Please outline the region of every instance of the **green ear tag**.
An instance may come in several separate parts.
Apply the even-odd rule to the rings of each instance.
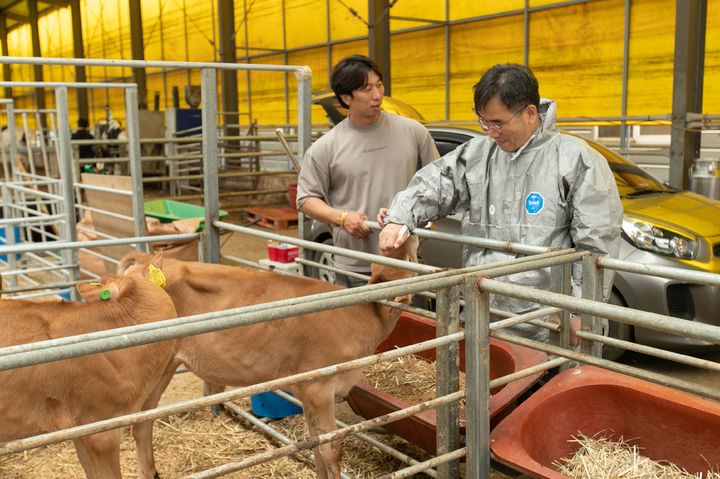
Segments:
[[[107,289],[103,289],[100,294],[100,298],[104,301],[110,299],[111,297],[111,292]]]

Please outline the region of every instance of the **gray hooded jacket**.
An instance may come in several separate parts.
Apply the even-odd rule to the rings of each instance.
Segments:
[[[406,224],[412,232],[417,226],[454,213],[462,213],[462,233],[471,236],[545,247],[574,247],[579,251],[589,251],[617,257],[619,251],[622,207],[613,175],[605,159],[582,139],[559,133],[555,127],[556,107],[553,101],[542,98],[539,110],[541,125],[528,142],[516,152],[504,152],[487,136],[474,138],[417,172],[406,189],[394,197],[384,223]],[[463,246],[463,259],[466,266],[493,263],[518,257],[513,253]],[[503,276],[499,280],[545,290],[550,290],[550,268]],[[494,295],[490,307],[519,314],[537,309],[538,305],[522,300]],[[548,330],[527,324],[521,324],[510,328],[514,333],[537,340],[548,341]],[[577,262],[573,267],[572,290],[573,296],[580,296],[581,266]],[[610,275],[606,274],[605,297],[609,293]]]

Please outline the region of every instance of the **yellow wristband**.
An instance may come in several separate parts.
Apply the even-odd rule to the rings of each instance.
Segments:
[[[340,228],[344,229],[344,222],[348,214],[348,211],[343,211],[343,212],[340,218],[339,223]]]

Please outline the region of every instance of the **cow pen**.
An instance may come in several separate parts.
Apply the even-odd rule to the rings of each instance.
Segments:
[[[403,459],[409,466],[386,476],[400,479],[424,470],[431,477],[448,478],[459,477],[460,459],[465,458],[465,478],[487,478],[496,458],[490,451],[491,424],[488,415],[491,390],[538,372],[575,362],[618,372],[720,402],[720,388],[701,385],[602,359],[600,349],[604,343],[705,369],[720,371],[720,364],[685,355],[609,338],[602,334],[602,318],[720,344],[720,328],[599,302],[603,270],[625,270],[720,287],[719,275],[648,266],[584,254],[570,250],[556,251],[420,230],[417,235],[513,251],[527,255],[511,261],[479,267],[445,271],[422,265],[412,266],[419,275],[415,278],[153,323],[0,349],[0,371],[230,328],[393,297],[404,294],[433,292],[437,300],[436,310],[422,313],[436,323],[438,338],[390,351],[300,374],[64,430],[0,444],[0,456],[153,419],[157,419],[216,404],[221,404],[264,392],[280,390],[290,384],[327,376],[431,349],[437,349],[437,399],[352,425],[341,425],[339,431],[287,444],[273,451],[193,473],[185,477],[218,477],[326,442],[389,424],[430,409],[437,409],[437,456],[420,462],[385,447],[387,452]],[[220,233],[227,231],[295,245],[303,248],[350,256],[398,266],[395,261],[220,221],[219,157],[218,151],[216,69],[261,69],[270,66],[92,60],[5,58],[0,62],[198,68],[202,70],[202,165],[205,229],[191,234],[148,236],[144,222],[141,141],[137,126],[137,91],[134,84],[42,84],[55,89],[57,129],[55,143],[60,180],[18,170],[13,160],[6,164],[12,179],[2,184],[3,214],[0,226],[20,234],[7,234],[5,246],[0,247],[4,295],[32,298],[43,294],[78,299],[72,287],[80,281],[96,281],[97,275],[82,280],[77,255],[79,250],[132,245],[144,250],[153,241],[198,240],[200,259],[218,264],[221,258],[246,264],[246,260],[221,254]],[[109,237],[88,241],[77,241],[78,229],[75,212],[95,208],[78,201],[84,191],[119,194],[110,188],[75,183],[69,133],[67,88],[117,88],[125,92],[131,191],[123,197],[131,199],[131,215],[112,214],[132,224],[134,234],[129,237]],[[489,338],[497,339],[548,353],[553,358],[544,363],[497,378],[490,378]],[[275,71],[294,71],[298,80],[298,149],[303,152],[310,144],[309,108],[310,72],[300,67],[284,67]],[[543,306],[539,312],[490,323],[489,293],[529,300]],[[554,292],[544,292],[496,281],[495,276],[547,267],[552,267]],[[550,345],[507,334],[502,327],[526,320],[551,332]],[[570,265],[578,260],[583,263],[583,299],[569,296]],[[569,347],[569,312],[583,313],[580,350]],[[466,390],[458,390],[459,341],[465,339]],[[465,400],[465,435],[461,438],[458,401]],[[33,272],[47,272],[58,279],[41,283],[32,278]],[[117,262],[112,255],[94,251],[95,256],[109,263]],[[9,123],[16,114],[6,100],[3,104]],[[322,267],[301,258],[302,266]],[[299,221],[300,237],[305,226]],[[17,156],[11,145],[10,158]]]

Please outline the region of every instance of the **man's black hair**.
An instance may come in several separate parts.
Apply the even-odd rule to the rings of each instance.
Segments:
[[[474,86],[474,106],[476,113],[484,108],[492,98],[496,98],[510,110],[516,110],[529,105],[535,105],[538,109],[540,100],[538,82],[529,68],[518,64],[498,64],[489,69]]]
[[[378,67],[374,61],[366,56],[358,55],[353,55],[344,58],[336,64],[332,72],[330,80],[330,86],[339,102],[345,109],[350,107],[341,99],[341,95],[352,95],[352,92],[366,85],[369,72],[374,71],[382,81],[382,75]]]
[[[89,122],[88,119],[84,118],[79,118],[77,122],[78,127],[82,128],[86,128],[89,126]]]

